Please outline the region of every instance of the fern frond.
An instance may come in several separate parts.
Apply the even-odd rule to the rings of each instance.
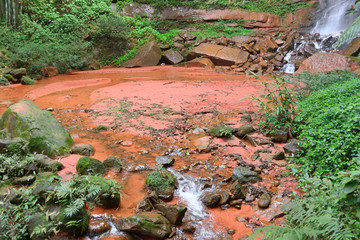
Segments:
[[[344,32],[340,37],[337,42],[333,45],[333,48],[336,48],[340,46],[353,39],[360,31],[360,17],[359,15],[354,21]]]

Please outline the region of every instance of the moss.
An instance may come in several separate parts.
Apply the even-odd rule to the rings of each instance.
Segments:
[[[88,157],[81,157],[78,161],[76,167],[77,172],[81,175],[99,175],[101,176],[105,174],[106,172],[105,167],[102,162],[96,159]]]
[[[121,171],[123,166],[122,165],[122,160],[116,157],[112,156],[113,157],[109,157],[104,160],[103,163],[105,167],[116,171]]]
[[[0,86],[6,86],[10,84],[10,83],[5,77],[1,76],[0,77]]]
[[[96,126],[94,129],[96,132],[105,131],[109,130],[108,129],[108,127],[103,125],[98,125],[100,126]]]
[[[13,76],[9,74],[5,74],[4,76],[8,81],[13,82],[17,82],[17,79],[13,77]]]
[[[154,172],[149,173],[146,180],[146,184],[153,190],[156,191],[160,191],[160,192],[170,188],[173,188],[175,185],[175,178],[169,174],[163,174],[158,171],[154,171]]]
[[[12,137],[20,137],[29,142],[31,152],[44,153],[49,156],[63,155],[68,153],[68,148],[74,143],[70,135],[53,116],[50,112],[41,110],[32,102],[28,100],[22,100],[10,106],[0,118],[0,129],[6,128]]]
[[[36,83],[36,81],[31,78],[27,76],[23,76],[20,81],[21,81],[21,84],[26,85],[32,85]]]
[[[223,124],[210,129],[208,132],[211,135],[217,137],[230,137],[232,135],[233,129],[233,128],[227,125]]]

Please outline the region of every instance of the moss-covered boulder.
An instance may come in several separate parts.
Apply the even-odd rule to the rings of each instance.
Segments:
[[[122,159],[112,156],[107,158],[102,162],[107,170],[110,170],[114,172],[119,172],[121,171],[123,167],[122,163]]]
[[[167,174],[159,172],[160,171],[155,171],[150,173],[149,173],[147,177],[146,182],[147,187],[156,192],[156,193],[159,197],[160,198],[165,201],[170,201],[173,197],[175,186],[175,179],[171,174],[167,173]]]
[[[57,172],[65,168],[63,164],[60,162],[52,159],[45,155],[41,154],[34,154],[34,156],[33,156],[38,166],[42,171],[46,171]]]
[[[144,236],[151,237],[157,239],[166,239],[170,234],[172,230],[170,222],[163,216],[157,213],[147,212],[148,213],[137,214],[129,217],[117,219],[112,219],[115,226],[119,231],[123,231],[131,233],[135,233]]]
[[[105,167],[102,162],[94,158],[86,157],[81,157],[78,161],[76,167],[76,169],[79,175],[90,175],[103,176],[106,172]]]
[[[74,184],[73,186],[80,189],[89,189],[89,187],[98,187],[99,189],[97,196],[99,199],[100,206],[104,208],[115,208],[119,207],[121,199],[120,196],[120,189],[118,185],[114,182],[108,179],[99,176],[83,175],[85,176],[81,176],[74,179]]]
[[[75,145],[71,147],[70,152],[73,154],[77,154],[90,157],[90,156],[94,155],[94,150],[93,146],[87,143],[78,143],[80,144],[75,144]]]
[[[20,100],[20,101],[10,106],[0,118],[0,130],[5,129],[13,137],[20,137],[29,142],[29,148],[31,152],[43,153],[49,156],[63,155],[68,153],[69,147],[74,143],[68,131],[66,131],[50,112],[42,110],[39,108],[32,102],[28,100]]]

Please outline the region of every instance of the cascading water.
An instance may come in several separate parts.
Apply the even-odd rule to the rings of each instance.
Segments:
[[[184,219],[197,224],[196,231],[193,236],[194,240],[199,239],[197,240],[208,239],[208,240],[215,239],[219,239],[219,234],[213,230],[213,223],[211,217],[208,213],[206,208],[200,199],[202,194],[206,191],[212,190],[212,188],[204,190],[204,185],[199,178],[195,178],[189,175],[182,174],[178,172],[173,169],[168,169],[177,179],[179,185],[174,195],[178,197],[180,203],[186,205],[188,209]],[[182,235],[180,228],[177,232],[177,237]]]
[[[204,183],[201,178],[197,178],[186,174],[183,174],[174,169],[170,168],[169,167],[168,171],[177,178],[178,186],[174,194],[179,200],[179,205],[185,205],[188,209],[184,218],[184,221],[189,222],[196,226],[196,232],[192,235],[192,239],[197,240],[201,240],[205,239],[209,240],[226,239],[223,233],[214,230],[214,223],[207,209],[204,205],[201,200],[201,195],[208,191],[213,191],[216,186],[215,184],[210,188],[205,188]],[[87,239],[90,240],[96,240],[109,235],[118,235],[122,233],[117,230],[114,225],[111,221],[111,217],[106,215],[93,215],[94,218],[99,218],[106,219],[110,222],[111,228],[108,232],[98,236],[88,236]],[[187,239],[181,227],[176,229],[176,239]]]
[[[306,33],[299,37],[294,42],[293,50],[286,53],[285,59],[288,63],[284,65],[282,71],[286,73],[294,73],[296,69],[296,62],[317,53],[328,52],[332,51],[332,46],[341,34],[354,20],[359,15],[353,14],[346,15],[346,11],[350,8],[352,4],[355,4],[355,1],[343,0],[320,0],[319,8],[316,14],[317,18],[315,24],[310,33]]]
[[[341,34],[353,21],[357,16],[356,14],[352,14],[346,15],[346,11],[351,7],[351,5],[355,3],[355,1],[343,0],[321,0],[320,2],[318,14],[319,17],[316,19],[316,23],[314,27],[310,33],[318,33],[322,35],[328,35],[337,36]]]

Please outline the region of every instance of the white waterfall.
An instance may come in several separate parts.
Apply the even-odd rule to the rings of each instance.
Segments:
[[[312,29],[312,33],[319,33],[322,35],[331,35],[336,36],[341,34],[353,21],[358,15],[356,14],[352,14],[346,15],[346,11],[353,5],[355,4],[355,0],[320,0],[319,10],[318,12],[318,16],[315,27]]]

